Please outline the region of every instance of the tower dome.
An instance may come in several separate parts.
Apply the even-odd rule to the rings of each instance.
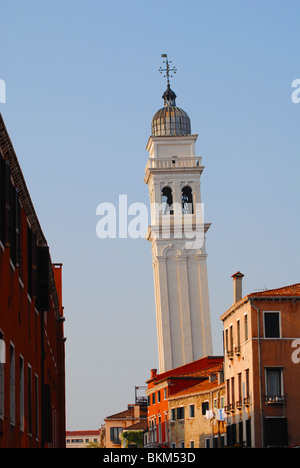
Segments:
[[[166,90],[162,97],[164,100],[164,107],[157,111],[152,120],[151,128],[152,130],[152,136],[182,136],[191,134],[191,128],[190,119],[187,113],[178,107],[176,105],[176,94],[171,90],[169,82]]]

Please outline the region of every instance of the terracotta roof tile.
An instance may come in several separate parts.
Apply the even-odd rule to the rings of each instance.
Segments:
[[[187,388],[178,392],[167,399],[170,400],[176,398],[185,397],[189,395],[193,395],[201,393],[206,391],[210,391],[215,388],[219,386],[218,380],[217,379],[210,383],[208,379],[206,379],[206,380],[195,385]]]
[[[291,285],[275,289],[272,289],[249,294],[248,297],[275,297],[281,296],[279,297],[294,296],[300,296],[300,283],[296,283],[296,284]]]
[[[134,414],[134,409],[135,408],[131,407],[126,410],[114,414],[106,417],[105,419],[120,419],[133,418]],[[147,417],[147,407],[145,406],[140,406],[140,417],[143,418],[143,417]]]
[[[282,298],[286,297],[287,298],[300,297],[300,283],[290,285],[274,289],[269,289],[249,294],[245,296],[240,300],[232,305],[220,318],[222,320],[229,316],[236,308],[242,305],[249,300],[254,299],[260,300],[266,298]]]
[[[148,423],[147,419],[144,419],[137,423],[132,425],[125,428],[124,427],[124,432],[129,431],[136,431],[140,430],[145,431],[148,429]]]
[[[100,431],[100,429],[96,430],[92,430],[74,431],[66,431],[66,436],[84,435],[88,436],[88,435],[92,436],[93,435],[99,435]]]
[[[205,372],[212,373],[210,369],[223,363],[223,356],[208,356],[176,368],[170,370],[160,374],[157,374],[152,378],[147,381],[147,383],[153,381],[157,383],[163,380],[175,378],[198,378],[198,375],[194,376],[194,373]]]
[[[211,373],[212,374],[217,373],[223,369],[223,362],[220,363],[214,366],[211,366],[208,368],[197,371],[191,372],[187,374],[185,374],[177,375],[176,377],[180,378],[184,377],[197,378],[202,378],[207,379]]]

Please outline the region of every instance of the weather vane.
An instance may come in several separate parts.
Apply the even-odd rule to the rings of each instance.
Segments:
[[[159,69],[160,73],[166,72],[167,73],[163,76],[166,77],[167,77],[167,82],[168,86],[170,83],[170,79],[169,81],[170,76],[172,79],[173,75],[169,73],[172,72],[175,74],[177,71],[176,67],[170,68],[170,63],[171,65],[172,61],[168,61],[167,54],[161,54],[161,57],[166,59],[162,62],[166,64],[166,68],[163,69],[161,66]]]

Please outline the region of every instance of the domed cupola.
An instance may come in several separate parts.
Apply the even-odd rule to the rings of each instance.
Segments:
[[[166,59],[167,68],[164,70],[160,69],[160,71],[166,71],[167,81],[167,88],[162,97],[164,101],[164,107],[157,111],[152,120],[151,128],[152,130],[152,136],[182,136],[191,134],[191,126],[190,119],[187,113],[180,108],[176,106],[176,93],[170,88],[169,77],[170,69],[168,59]]]

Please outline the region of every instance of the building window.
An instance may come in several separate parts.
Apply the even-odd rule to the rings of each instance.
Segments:
[[[158,441],[160,445],[162,441],[162,431],[161,420],[161,416],[159,416],[158,419]]]
[[[287,419],[284,417],[280,418],[276,417],[264,418],[264,429],[265,447],[284,447],[288,445],[288,436]]]
[[[13,345],[11,343],[10,348],[10,422],[13,426],[15,423],[15,350]]]
[[[242,406],[242,375],[240,372],[238,375],[238,399],[237,404],[240,409]]]
[[[30,365],[28,365],[28,379],[27,386],[28,406],[28,431],[31,435],[32,431],[32,370]]]
[[[206,411],[209,410],[209,402],[207,401],[203,402],[202,403],[202,415],[206,415]]]
[[[225,332],[225,351],[227,354],[229,349],[228,338],[228,329],[226,329]]]
[[[164,399],[168,398],[167,397],[167,388],[165,388],[164,391]]]
[[[2,332],[0,330],[0,418],[4,418],[4,367],[6,359],[5,352],[5,347],[4,336]]]
[[[249,373],[249,369],[246,369],[245,374],[245,401],[244,399],[245,404],[249,405],[250,401],[250,386]]]
[[[210,438],[206,438],[205,441],[205,448],[210,448],[211,444],[210,443]]]
[[[39,437],[39,381],[38,376],[39,375],[35,374],[35,427],[36,437]]]
[[[230,329],[229,337],[230,341],[229,348],[230,346],[229,353],[230,354],[234,353],[233,352],[233,327],[231,324]]]
[[[239,433],[238,438],[238,442],[242,447],[243,445],[243,421],[240,421],[238,424],[238,431]]]
[[[244,317],[244,325],[245,341],[249,340],[248,339],[248,318],[247,313]]]
[[[227,447],[233,447],[236,443],[236,424],[226,425],[227,443]]]
[[[152,442],[156,442],[156,420],[154,419],[152,420],[151,420],[149,425],[150,435],[150,443]]]
[[[247,420],[246,421],[246,447],[251,447],[252,444],[251,439],[251,420],[249,419]]]
[[[181,420],[184,419],[184,407],[178,407],[177,410],[177,420]]]
[[[184,441],[181,441],[180,444],[180,448],[185,448],[185,446]]]
[[[265,310],[264,315],[264,337],[267,338],[280,338],[280,312],[266,312]]]
[[[231,379],[231,406],[232,410],[234,408],[235,396],[235,379],[233,376]]]
[[[190,448],[192,448],[193,450],[194,446],[194,442],[192,439],[190,442]]]
[[[226,389],[227,403],[228,408],[230,404],[230,381],[228,378],[226,381]]]
[[[120,436],[123,430],[123,427],[111,427],[110,430],[110,441],[114,444],[121,444]]]
[[[172,408],[171,411],[171,421],[175,421],[175,408]]]
[[[20,397],[20,430],[24,432],[24,419],[25,415],[24,410],[24,360],[22,356],[20,356],[19,361],[19,377]]]
[[[79,444],[83,443],[83,439],[71,439],[71,443],[78,444]]]
[[[281,368],[266,368],[266,403],[282,403],[284,398],[283,393],[283,373]]]
[[[237,324],[237,341],[236,352],[239,352],[240,350],[241,341],[240,332],[240,322],[238,319]]]
[[[160,402],[161,400],[160,390],[159,392],[158,390],[157,395],[157,401]]]
[[[152,403],[154,406],[155,402],[155,393],[153,393],[152,396]]]
[[[189,416],[190,418],[194,418],[195,416],[195,408],[194,404],[193,404],[189,406]]]

